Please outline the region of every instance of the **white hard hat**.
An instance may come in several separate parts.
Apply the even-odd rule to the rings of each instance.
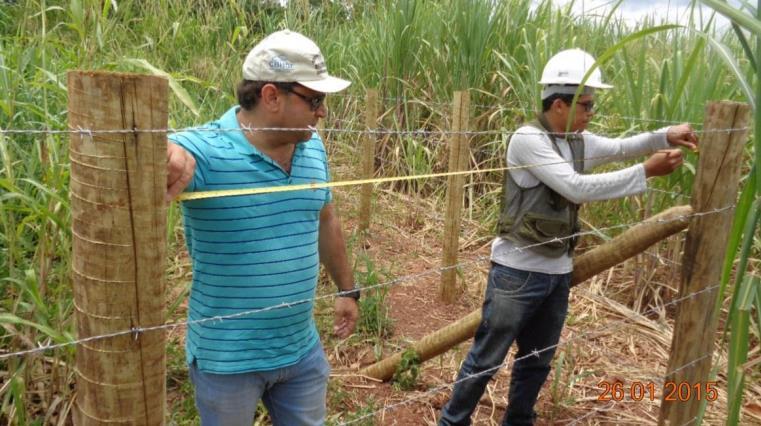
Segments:
[[[549,59],[543,71],[541,81],[538,83],[546,86],[555,85],[580,85],[589,68],[595,63],[595,59],[588,53],[580,49],[570,49],[559,52]],[[599,89],[608,89],[614,87],[602,82],[601,73],[600,69],[596,68],[584,84],[587,87]]]

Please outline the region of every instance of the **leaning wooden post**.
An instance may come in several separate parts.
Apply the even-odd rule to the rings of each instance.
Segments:
[[[742,161],[743,146],[747,139],[750,108],[747,104],[728,102],[715,102],[707,105],[704,126],[705,132],[700,143],[700,159],[692,196],[692,206],[696,213],[713,213],[694,218],[686,237],[679,296],[683,297],[698,292],[703,292],[678,304],[666,382],[691,387],[694,395],[696,385],[701,388],[701,395],[705,394],[716,336],[717,314],[714,310],[717,293],[715,287],[719,282],[737,194]],[[698,414],[702,399],[695,397],[666,401],[664,392],[661,404],[659,425],[681,425],[692,421]]]
[[[360,178],[365,179],[370,179],[374,177],[375,169],[376,134],[372,133],[366,133],[362,139],[361,152],[361,158],[359,174]],[[371,201],[373,189],[373,184],[365,184],[361,186],[358,231],[363,232],[369,229],[371,210]],[[373,130],[377,128],[378,114],[378,91],[375,89],[368,89],[366,96],[365,125],[366,130]]]
[[[442,267],[451,267],[442,271],[441,277],[440,292],[441,299],[446,303],[453,303],[459,294],[456,284],[457,273],[456,268],[450,268],[457,263],[465,177],[464,175],[448,176],[447,185],[447,199],[444,230],[443,253]],[[458,91],[454,94],[452,118],[452,135],[450,139],[449,172],[467,171],[469,159],[469,137],[462,132],[467,132],[469,125],[469,93],[465,91]]]
[[[69,127],[82,130],[72,134],[70,144],[71,177],[70,186],[73,244],[72,267],[78,338],[84,338],[164,324],[166,236],[166,132],[142,132],[138,129],[165,129],[167,125],[167,80],[158,77],[96,72],[75,72],[68,73]],[[76,425],[163,425],[166,400],[165,335],[164,330],[129,334],[89,341],[76,346],[76,397],[73,416]],[[126,128],[127,132],[98,132]]]
[[[572,285],[576,285],[633,256],[642,252],[652,245],[686,228],[692,210],[690,206],[678,206],[669,209],[622,233],[613,239],[575,258],[573,272]],[[481,321],[481,309],[477,309],[457,321],[429,334],[410,346],[418,355],[422,362],[445,352],[454,346],[474,336],[476,330]],[[361,375],[383,380],[390,380],[402,358],[404,350],[367,367],[360,371]]]

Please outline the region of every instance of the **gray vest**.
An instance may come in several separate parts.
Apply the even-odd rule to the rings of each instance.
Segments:
[[[567,238],[580,230],[578,222],[578,205],[571,202],[541,182],[535,186],[528,188],[521,188],[511,176],[510,171],[506,169],[503,188],[502,208],[498,223],[498,235],[520,246],[539,244],[529,249],[547,257],[560,257],[566,252],[571,255],[579,237]],[[572,153],[574,171],[582,174],[584,167],[584,144],[582,135],[574,133],[565,135]],[[556,153],[561,154],[556,141],[556,135],[551,132],[543,116],[539,114],[539,120],[528,124],[548,136]]]

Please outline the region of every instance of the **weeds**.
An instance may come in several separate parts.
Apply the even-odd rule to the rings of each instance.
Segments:
[[[593,374],[591,371],[586,371],[582,370],[577,372],[577,367],[576,356],[573,351],[573,345],[567,345],[564,349],[558,352],[555,357],[553,363],[553,378],[550,387],[550,398],[552,409],[552,413],[551,418],[553,418],[566,407],[573,406],[575,402],[575,398],[572,391],[577,383],[581,382],[587,377]]]
[[[389,315],[389,310],[386,300],[389,290],[387,286],[372,288],[362,291],[362,295],[359,306],[360,310],[360,317],[357,328],[358,332],[364,335],[372,337],[379,343],[392,332],[392,321]],[[355,274],[357,281],[365,287],[373,287],[381,282],[380,275],[376,268],[373,260],[365,254],[361,254],[356,257],[355,264]],[[357,263],[363,264],[364,268],[357,268]]]
[[[449,106],[454,89],[471,90],[475,130],[514,130],[538,104],[540,68],[551,55],[564,48],[582,46],[595,55],[652,21],[633,28],[608,16],[573,17],[567,9],[559,10],[548,0],[475,1],[363,0],[348,2],[325,0],[294,2],[284,9],[273,2],[198,0],[164,0],[159,2],[78,0],[63,2],[23,0],[2,3],[0,14],[0,128],[65,130],[67,105],[66,70],[79,69],[150,72],[171,77],[170,127],[194,126],[217,116],[232,104],[242,56],[265,34],[286,27],[300,30],[318,41],[333,73],[353,80],[349,96],[362,96],[366,87],[378,88],[386,99],[381,121],[386,128],[448,130]],[[69,340],[74,336],[70,284],[71,243],[68,186],[67,136],[0,135],[0,341],[4,352]],[[743,53],[744,36],[732,37],[698,21],[702,34],[686,30],[658,33],[625,46],[602,70],[616,88],[600,95],[606,107],[596,119],[595,129],[611,135],[659,128],[641,119],[701,121],[705,101],[716,99],[745,100],[758,58]],[[70,413],[73,349],[47,352],[44,357],[1,362],[0,420],[9,424],[30,424],[40,418],[57,419]],[[443,171],[447,150],[446,138],[388,138],[381,142],[376,166],[382,176]],[[387,305],[388,287],[363,292],[359,333],[374,340],[377,354],[392,328]],[[501,175],[478,174],[471,180],[469,196],[474,214],[490,231],[498,215]],[[739,249],[744,236],[743,257],[756,256],[761,248],[753,241],[755,228],[742,232],[761,177],[751,173],[740,205],[733,247]],[[471,168],[503,167],[506,137],[477,136],[472,138]],[[599,204],[585,210],[585,217],[597,224],[639,220],[639,206],[628,202]],[[361,128],[363,103],[350,97],[330,96],[330,118],[340,120],[343,128]],[[362,254],[355,263],[355,274],[367,287],[379,283],[381,274],[370,258]],[[689,191],[694,177],[695,158],[686,157],[691,166],[663,181],[664,189]],[[340,153],[352,162],[353,135],[326,133],[330,153]],[[441,199],[444,192],[440,181],[421,181],[396,189]],[[182,250],[175,233],[182,216],[174,205],[169,209],[168,236],[172,250]],[[748,319],[750,344],[759,342],[758,295],[755,314]],[[318,304],[316,310],[321,331],[326,331],[329,306]],[[665,208],[676,201],[659,195],[652,205]],[[723,282],[727,284],[734,259],[728,258]],[[181,403],[171,409],[173,418],[184,419],[174,411],[191,409]],[[748,149],[748,157],[760,158],[761,149]],[[366,405],[361,412],[373,411],[374,403]],[[726,56],[735,56],[735,64],[727,64]],[[187,389],[177,390],[188,399]],[[47,392],[35,393],[41,385]]]
[[[413,390],[417,385],[420,372],[420,367],[421,361],[419,356],[413,348],[409,348],[403,352],[400,362],[392,378],[394,389],[406,391]]]

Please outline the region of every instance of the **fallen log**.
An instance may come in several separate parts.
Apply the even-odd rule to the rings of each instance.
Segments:
[[[688,227],[692,206],[676,206],[650,218],[626,231],[609,241],[575,258],[573,276],[571,285],[574,286],[642,252],[654,244]],[[481,320],[481,309],[477,309],[459,320],[440,329],[424,337],[419,341],[411,345],[423,362],[443,353],[473,336]],[[401,351],[361,370],[359,374],[380,380],[387,381],[392,377],[405,351]]]

